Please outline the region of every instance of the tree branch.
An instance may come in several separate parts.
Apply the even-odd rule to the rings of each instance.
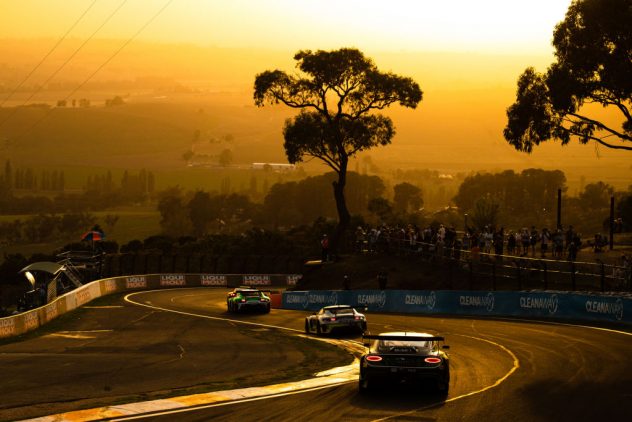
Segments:
[[[564,129],[570,133],[570,134],[575,136],[582,137],[593,140],[604,146],[608,148],[615,149],[620,149],[630,151],[632,151],[632,146],[610,144],[602,139],[595,136],[586,134],[568,129]]]
[[[577,118],[583,121],[594,125],[620,138],[623,140],[632,141],[632,136],[627,135],[619,132],[611,128],[600,122],[581,115],[576,113],[566,113],[569,115]]]

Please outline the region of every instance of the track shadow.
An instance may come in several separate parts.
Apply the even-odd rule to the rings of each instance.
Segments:
[[[350,399],[350,404],[358,408],[370,410],[380,410],[399,411],[403,412],[417,410],[421,408],[441,408],[445,403],[446,396],[437,392],[433,385],[424,385],[390,383],[374,387],[368,392],[362,393],[358,392]]]

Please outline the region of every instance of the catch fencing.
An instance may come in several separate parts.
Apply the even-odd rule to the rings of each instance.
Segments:
[[[571,261],[562,259],[538,258],[539,251],[522,256],[488,253],[450,247],[444,247],[433,244],[390,237],[374,247],[360,248],[363,254],[394,254],[408,256],[432,267],[441,269],[445,277],[445,284],[448,289],[457,288],[497,290],[553,290],[576,291],[632,292],[632,271],[630,267],[608,264],[600,261],[594,262]]]

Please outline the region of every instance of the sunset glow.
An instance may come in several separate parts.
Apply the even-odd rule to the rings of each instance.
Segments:
[[[333,48],[343,45],[353,45],[374,50],[470,51],[545,54],[549,52],[552,29],[563,18],[570,0],[505,1],[499,0],[468,1],[464,0],[438,2],[432,1],[394,0],[389,2],[352,0],[343,2],[331,0],[317,1],[276,0],[268,1],[237,0],[233,1],[179,0],[172,2],[161,16],[143,32],[141,39],[154,41],[187,42],[224,47],[244,47],[296,49],[301,48]],[[1,5],[2,21],[0,36],[9,38],[58,37],[92,1],[86,0],[46,1],[38,0],[24,0],[17,2],[4,0]],[[167,1],[129,0],[99,34],[103,38],[124,38],[130,36]],[[99,1],[71,35],[75,37],[87,37],[120,2],[110,1]]]

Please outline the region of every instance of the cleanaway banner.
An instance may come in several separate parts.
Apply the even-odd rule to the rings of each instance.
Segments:
[[[423,314],[442,314],[472,316],[498,316],[528,318],[543,318],[632,323],[632,299],[615,296],[599,296],[560,292],[454,291],[384,290],[328,290],[323,291],[287,291],[283,293],[283,308],[287,309],[315,311],[325,306],[346,304],[369,311],[382,312]]]

